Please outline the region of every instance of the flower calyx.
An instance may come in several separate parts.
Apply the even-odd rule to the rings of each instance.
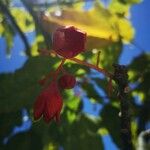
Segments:
[[[52,40],[53,49],[57,54],[65,58],[72,58],[74,57],[85,50],[86,36],[86,32],[82,31],[78,29],[73,26],[64,26],[66,27],[61,27],[56,30],[53,34],[53,42]]]
[[[60,88],[65,89],[70,89],[74,88],[74,87],[76,83],[76,78],[72,75],[67,73],[63,75],[59,78],[58,82],[60,87]]]

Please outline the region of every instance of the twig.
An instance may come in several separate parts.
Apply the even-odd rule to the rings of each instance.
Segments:
[[[9,18],[12,24],[19,34],[21,38],[24,43],[26,49],[26,53],[29,57],[31,55],[30,50],[30,46],[26,37],[19,26],[18,25],[16,21],[9,10],[7,6],[5,6],[5,5],[1,0],[0,3],[0,8],[5,15]]]
[[[60,71],[62,71],[63,65],[65,63],[66,59],[62,59],[61,62],[58,67],[54,72],[51,72],[44,77],[43,79],[39,80],[39,84],[41,84],[44,88],[48,85],[48,81],[51,76],[53,76],[53,80],[56,80]]]
[[[96,65],[98,68],[100,61],[100,57],[101,51],[98,51],[97,56],[97,61]]]
[[[50,38],[51,38],[49,34],[48,32],[47,34],[46,30],[45,32],[42,26],[42,23],[41,23],[39,18],[35,11],[32,9],[31,4],[33,4],[28,2],[25,0],[21,0],[24,5],[32,17],[35,23],[35,27],[38,27],[38,29],[42,34],[43,35],[46,46],[49,50],[50,46],[50,40],[51,42]]]

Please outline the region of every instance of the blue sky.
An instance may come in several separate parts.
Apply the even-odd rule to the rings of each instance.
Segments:
[[[143,2],[137,5],[134,5],[131,9],[131,21],[135,29],[135,38],[133,42],[135,43],[135,45],[129,44],[131,45],[124,45],[123,52],[120,57],[119,62],[120,64],[124,64],[126,65],[130,64],[132,60],[143,52],[150,52],[149,44],[150,44],[150,11],[150,0],[144,0]]]

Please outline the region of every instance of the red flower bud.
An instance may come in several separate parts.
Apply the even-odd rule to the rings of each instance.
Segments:
[[[56,81],[53,81],[47,88],[43,90],[37,98],[36,102],[35,100],[34,109],[34,118],[35,120],[39,119],[43,114],[44,121],[47,123],[53,119],[54,119],[58,122],[60,119],[60,112],[62,108],[62,104],[63,104],[61,96],[58,88],[57,83]]]
[[[67,26],[65,27],[59,28],[54,32],[53,37],[53,50],[57,52],[56,53],[65,58],[70,58],[74,57],[80,53],[84,51],[85,47],[86,37],[86,33],[78,29],[73,26]]]
[[[60,87],[63,89],[71,89],[75,86],[76,82],[76,80],[74,76],[69,74],[64,74],[66,75],[61,76],[58,82]]]

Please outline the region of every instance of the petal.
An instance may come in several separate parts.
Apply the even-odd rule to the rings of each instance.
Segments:
[[[42,116],[43,112],[44,112],[46,99],[49,93],[48,92],[47,88],[43,90],[37,98],[34,104],[34,108],[33,111],[34,109],[33,115],[34,113],[34,119],[36,120],[40,118]]]
[[[46,123],[48,123],[54,118],[51,118],[48,114],[46,110],[45,110],[43,114],[43,118]]]
[[[55,97],[53,96],[48,100],[46,101],[46,105],[44,111],[44,116],[43,116],[45,121],[47,122],[51,122],[49,121],[51,120],[55,117],[57,113],[60,113],[62,106],[62,99],[61,101],[60,97],[56,96]]]
[[[55,113],[54,114],[53,103],[50,104],[48,103],[48,100],[46,100],[45,109],[44,109],[43,118],[46,123],[49,123],[54,117]],[[49,107],[51,107],[49,108]],[[50,109],[50,108],[52,108]]]
[[[34,104],[34,110],[33,108],[34,113],[33,111],[34,118],[35,120],[39,119],[42,115],[44,109],[45,101],[42,96],[43,95],[39,95],[37,99]]]
[[[42,95],[42,99],[44,99],[44,108],[42,112],[44,121],[47,123],[49,123],[54,117],[55,119],[56,114],[59,113],[60,113],[62,106],[62,99],[58,88],[57,81],[52,81],[49,86],[45,89],[43,91],[41,95]]]

